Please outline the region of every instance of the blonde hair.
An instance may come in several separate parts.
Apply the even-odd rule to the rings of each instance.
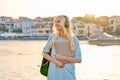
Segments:
[[[73,38],[73,34],[70,28],[70,23],[68,17],[64,15],[58,15],[60,16],[55,16],[54,19],[54,23],[53,27],[54,35],[53,37],[50,45],[53,46],[54,46],[55,39],[56,40],[59,36],[59,31],[56,30],[55,23],[55,19],[58,18],[63,19],[64,17],[65,21],[65,24],[66,24],[66,21],[68,25],[66,25],[63,26],[63,30],[66,37],[70,42],[71,47],[71,51],[74,51],[75,49],[74,41]],[[66,26],[68,27],[65,27]]]

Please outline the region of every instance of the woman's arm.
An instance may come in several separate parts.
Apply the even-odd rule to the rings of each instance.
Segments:
[[[57,60],[58,60],[64,63],[81,63],[81,60],[75,59],[77,58],[65,56],[56,54],[55,56]]]
[[[47,59],[49,61],[54,63],[59,67],[63,67],[65,65],[63,63],[53,58],[47,53],[43,53],[43,57]]]

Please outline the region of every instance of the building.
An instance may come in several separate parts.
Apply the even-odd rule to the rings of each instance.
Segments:
[[[108,20],[108,27],[112,27],[113,28],[113,32],[117,29],[119,28],[120,30],[120,16],[111,16]]]

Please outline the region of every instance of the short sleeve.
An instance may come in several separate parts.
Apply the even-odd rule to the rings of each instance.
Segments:
[[[48,53],[50,50],[50,46],[49,46],[52,39],[53,34],[54,33],[50,34],[46,44],[45,45],[43,49],[43,53],[44,52]]]
[[[78,38],[75,36],[72,38],[74,39],[75,49],[74,54],[76,55],[74,57],[79,60],[82,61],[82,58],[80,45]]]

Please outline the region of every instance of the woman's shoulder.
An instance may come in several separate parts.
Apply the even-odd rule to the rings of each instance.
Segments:
[[[51,33],[48,35],[50,39],[51,38],[54,36],[54,33]]]
[[[73,35],[73,40],[78,40],[78,39],[76,35]]]
[[[49,36],[53,36],[54,34],[55,33],[50,33]]]
[[[73,40],[76,46],[77,45],[79,44],[79,40],[77,36],[75,35],[73,36]]]

